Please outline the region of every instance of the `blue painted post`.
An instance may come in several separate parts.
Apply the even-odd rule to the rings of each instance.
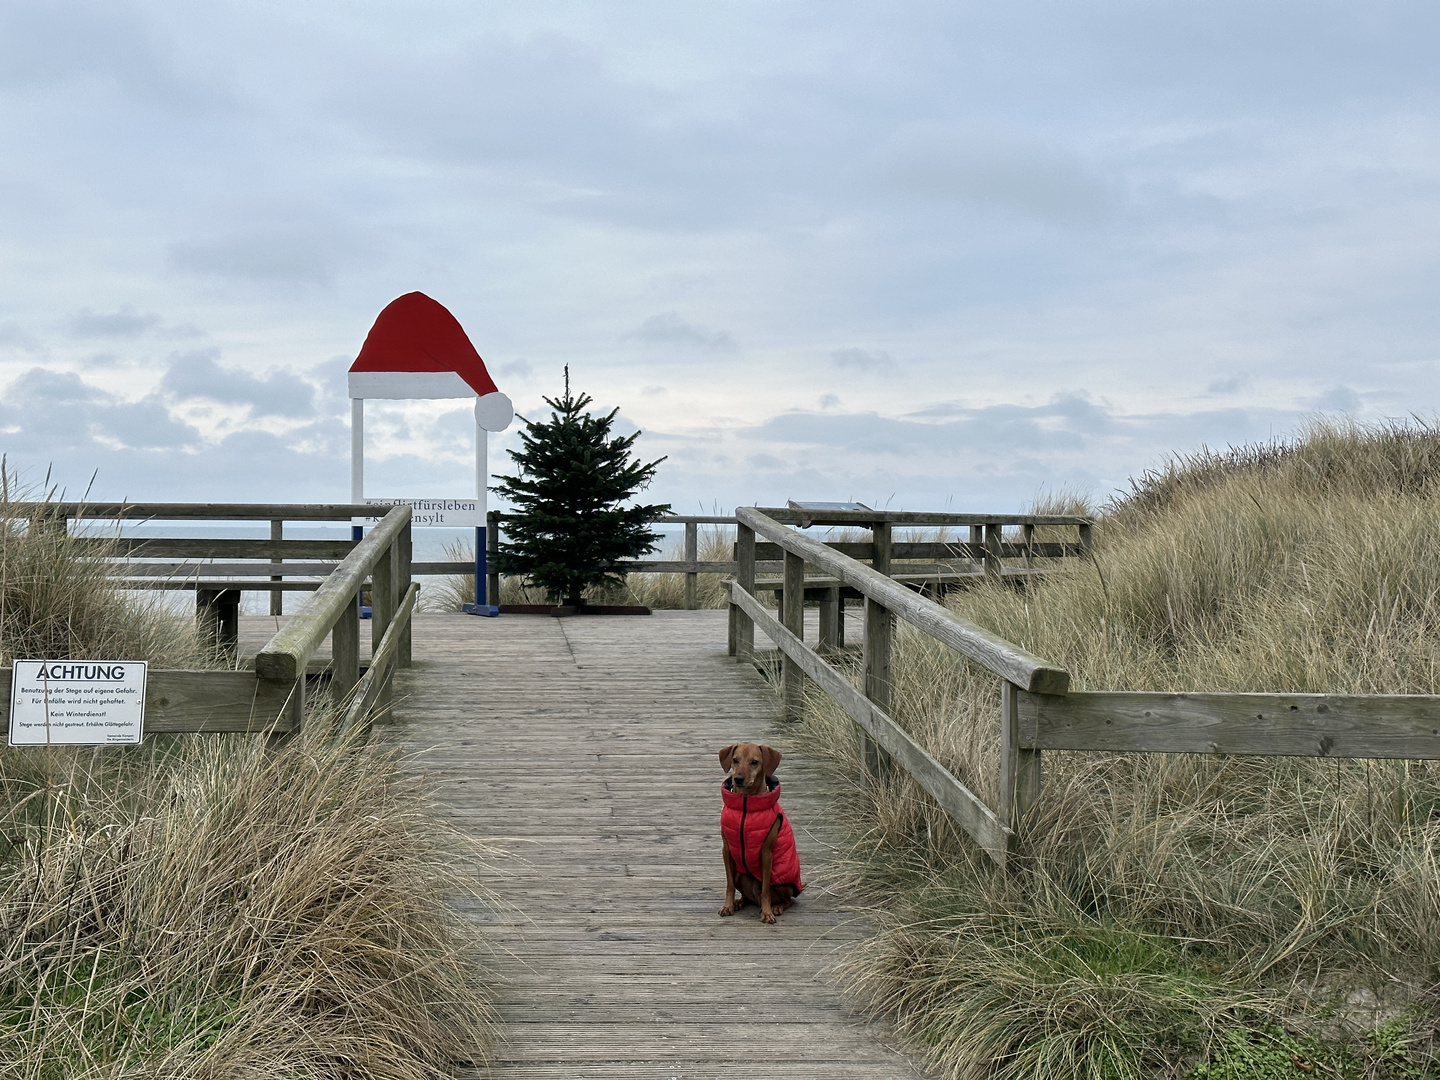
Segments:
[[[475,605],[479,607],[487,604],[485,585],[487,568],[486,531],[484,527],[475,527]]]

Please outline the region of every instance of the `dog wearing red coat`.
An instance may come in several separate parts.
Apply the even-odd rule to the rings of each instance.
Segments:
[[[779,803],[780,783],[773,775],[782,757],[779,751],[762,744],[734,744],[719,751],[720,764],[727,774],[722,786],[722,808],[721,821],[725,875],[725,901],[717,914],[728,917],[747,902],[759,905],[761,922],[774,923],[804,888],[793,831]],[[737,888],[741,898],[736,902]]]

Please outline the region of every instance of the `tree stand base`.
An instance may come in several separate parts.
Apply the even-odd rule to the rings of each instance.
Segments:
[[[500,608],[494,605],[482,604],[466,603],[462,605],[462,612],[466,614],[487,617],[497,617],[500,613]]]
[[[545,615],[556,617],[599,615],[649,615],[653,613],[650,608],[643,606],[585,604],[581,606],[567,605],[556,606],[540,604],[507,604],[499,606],[499,614],[518,614]]]

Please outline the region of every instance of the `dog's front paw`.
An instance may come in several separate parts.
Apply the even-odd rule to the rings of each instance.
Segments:
[[[733,915],[736,909],[733,897],[721,907],[718,912],[718,916],[725,917]]]
[[[777,920],[777,913],[772,909],[767,909],[762,910],[760,918],[763,923],[774,924]]]

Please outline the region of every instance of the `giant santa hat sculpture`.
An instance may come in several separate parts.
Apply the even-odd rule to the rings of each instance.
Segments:
[[[363,399],[438,399],[476,396],[476,486],[479,515],[476,536],[476,613],[494,614],[493,608],[484,610],[485,550],[484,522],[487,505],[487,432],[506,430],[514,416],[512,402],[496,386],[483,361],[456,318],[444,306],[421,292],[411,292],[394,300],[380,312],[348,374],[348,392],[352,402],[352,504],[363,503]]]

